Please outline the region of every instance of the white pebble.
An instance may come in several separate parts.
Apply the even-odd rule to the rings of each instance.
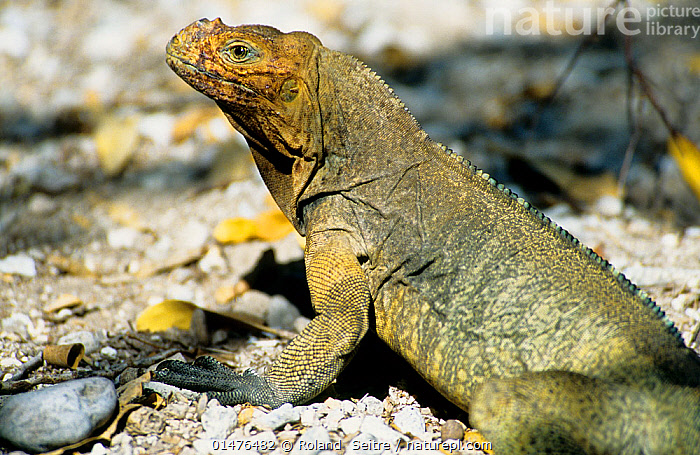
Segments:
[[[27,277],[35,277],[37,273],[35,262],[31,257],[23,253],[15,255],[9,255],[2,259],[0,259],[0,274],[5,273],[3,274],[19,275]]]
[[[105,346],[100,350],[100,354],[107,358],[112,360],[117,358],[118,353],[116,349],[110,346]]]
[[[211,273],[215,271],[226,271],[226,262],[222,255],[221,249],[217,246],[213,246],[208,249],[206,254],[199,260],[198,265],[199,269],[203,272],[207,274]]]
[[[340,429],[347,435],[353,434],[359,431],[363,418],[360,416],[356,416],[347,418],[340,421],[339,424]]]
[[[601,215],[609,217],[619,216],[622,212],[624,206],[623,201],[619,198],[615,196],[609,195],[604,195],[597,200],[595,205],[596,211],[598,211]]]
[[[113,249],[128,249],[134,246],[140,234],[138,230],[128,227],[120,227],[110,230],[107,234],[107,244]]]
[[[217,400],[211,400],[201,417],[201,422],[205,432],[206,437],[212,439],[224,439],[229,436],[237,424],[237,414],[234,408],[220,405]]]
[[[422,437],[425,432],[425,421],[418,408],[411,406],[405,407],[395,414],[394,419],[394,424],[398,430],[405,434],[407,434],[418,437]]]
[[[13,357],[8,357],[0,359],[0,368],[4,368],[3,369],[7,368],[18,367],[22,365],[22,362]]]

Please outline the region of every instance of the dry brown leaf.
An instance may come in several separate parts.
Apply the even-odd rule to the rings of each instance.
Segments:
[[[295,229],[280,210],[271,210],[261,214],[253,220],[245,218],[234,218],[221,221],[214,229],[213,235],[216,240],[221,243],[239,243],[256,239],[267,241],[275,241],[283,238]]]
[[[71,294],[62,294],[52,302],[46,305],[43,310],[46,313],[53,313],[65,308],[73,308],[78,306],[83,303],[80,298]]]
[[[61,256],[55,254],[48,256],[46,262],[50,265],[65,273],[78,276],[94,276],[95,274],[91,271],[82,263],[69,257]]]
[[[683,177],[693,191],[697,198],[700,199],[700,151],[696,145],[683,135],[679,133],[674,133],[669,137],[668,144],[668,149],[669,153],[674,159],[678,165]]]
[[[199,260],[204,254],[204,248],[200,248],[188,251],[179,251],[170,257],[163,261],[155,262],[144,262],[136,273],[137,278],[146,278],[161,273],[167,272],[176,268],[186,266]]]
[[[152,380],[152,372],[147,370],[147,372],[121,386],[117,391],[120,408],[121,407],[125,406],[132,401],[141,398],[143,395],[143,384]]]
[[[99,124],[94,135],[95,144],[100,166],[107,176],[114,176],[120,173],[125,167],[135,152],[139,137],[138,132],[138,124],[136,116],[123,117],[109,116]]]

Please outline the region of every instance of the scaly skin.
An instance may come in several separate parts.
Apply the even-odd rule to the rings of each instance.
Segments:
[[[167,60],[172,69],[194,88],[215,100],[234,127],[245,136],[265,182],[284,213],[307,240],[306,261],[308,282],[317,317],[294,339],[263,377],[233,374],[211,361],[201,360],[191,366],[173,362],[160,367],[159,380],[209,391],[228,404],[247,401],[276,407],[285,402],[301,403],[320,393],[342,370],[371,324],[386,343],[407,359],[437,390],[470,413],[470,422],[492,440],[498,453],[695,453],[700,444],[700,360],[683,344],[675,328],[654,303],[609,264],[510,191],[427,136],[401,102],[377,76],[354,58],[323,47],[317,38],[301,31],[285,34],[266,26],[229,27],[218,21],[199,20],[178,33],[167,46]]]

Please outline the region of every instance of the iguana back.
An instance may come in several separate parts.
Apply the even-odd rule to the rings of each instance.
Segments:
[[[673,326],[656,305],[609,264],[510,191],[427,136],[394,93],[376,75],[354,58],[325,48],[314,36],[299,32],[285,34],[265,26],[226,27],[222,22],[201,20],[184,29],[168,44],[169,64],[187,83],[215,100],[234,126],[246,137],[261,174],[284,213],[307,239],[306,266],[312,301],[319,315],[287,348],[263,377],[230,376],[218,397],[229,402],[249,401],[269,405],[308,400],[324,389],[348,361],[368,327],[373,326],[381,338],[404,357],[443,395],[470,412],[470,422],[492,440],[499,453],[670,453],[693,453],[700,443],[700,362],[696,354],[685,346]],[[199,377],[214,367],[169,364],[159,373],[162,380],[182,384],[182,376]]]

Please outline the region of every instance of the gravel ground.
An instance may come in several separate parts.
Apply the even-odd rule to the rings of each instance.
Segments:
[[[146,308],[167,299],[186,300],[218,312],[241,311],[264,318],[273,300],[299,305],[302,316],[291,310],[290,331],[310,316],[301,266],[302,249],[295,233],[273,242],[259,240],[223,246],[211,237],[215,226],[226,217],[253,217],[273,207],[242,140],[210,103],[179,80],[164,64],[164,45],[175,32],[197,18],[221,16],[225,23],[262,22],[284,30],[301,29],[316,33],[326,45],[358,55],[385,76],[430,133],[532,200],[556,221],[611,262],[656,299],[695,350],[700,326],[700,206],[665,150],[667,132],[648,102],[634,102],[640,137],[622,201],[618,198],[616,181],[630,137],[627,108],[626,68],[620,39],[602,39],[587,50],[553,102],[543,103],[582,37],[512,39],[484,34],[485,6],[454,0],[436,8],[420,0],[397,8],[388,3],[331,1],[212,1],[203,6],[183,1],[0,1],[0,63],[11,71],[0,71],[0,353],[3,381],[49,344],[78,340],[86,344],[86,359],[74,372],[46,366],[29,375],[38,382],[99,374],[123,383],[143,370],[165,356],[213,354],[238,370],[265,368],[288,340],[258,333],[212,329],[208,345],[192,333],[175,330],[156,335],[135,332],[135,319]],[[326,442],[332,452],[379,453],[384,443],[424,452],[425,447],[408,446],[409,441],[437,441],[461,432],[450,419],[466,420],[465,415],[436,396],[398,360],[384,353],[398,367],[392,375],[385,363],[363,364],[362,352],[333,392],[308,405],[273,412],[242,406],[230,408],[176,391],[159,407],[142,407],[125,418],[124,430],[92,447],[92,453],[221,453],[223,441],[235,442],[251,452],[302,453],[302,442]],[[640,36],[635,43],[638,60],[672,121],[697,144],[700,132],[698,39]],[[215,297],[245,279],[254,289],[232,301]],[[520,4],[498,3],[515,11]],[[461,453],[484,453],[463,447]],[[467,431],[466,442],[478,437]]]

